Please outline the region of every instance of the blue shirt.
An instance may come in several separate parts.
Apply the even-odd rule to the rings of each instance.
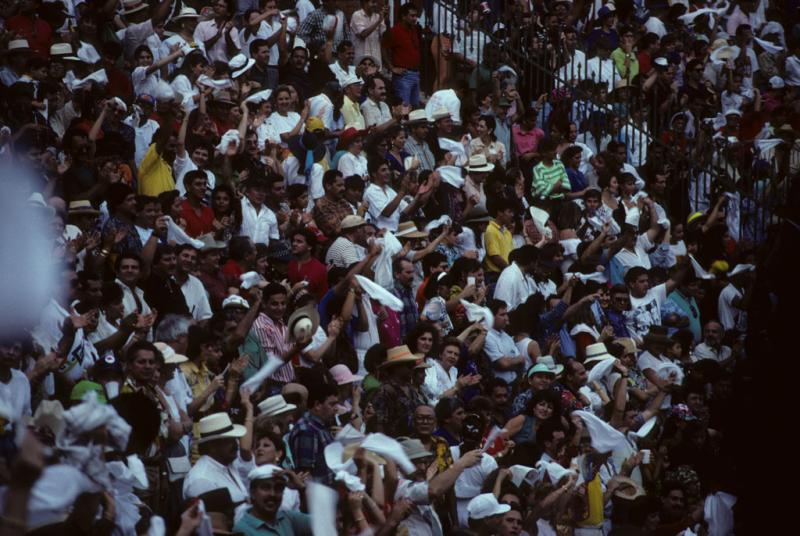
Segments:
[[[275,522],[271,524],[257,518],[250,514],[250,510],[234,525],[234,532],[238,534],[240,533],[246,536],[257,536],[268,535],[289,536],[312,535],[310,517],[310,515],[295,511],[279,510],[276,516]]]
[[[588,181],[583,173],[577,170],[567,168],[567,174],[570,184],[572,192],[578,192],[583,190],[588,187]]]

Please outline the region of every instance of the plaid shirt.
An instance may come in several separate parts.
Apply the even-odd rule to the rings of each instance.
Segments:
[[[326,16],[335,14],[328,12],[323,8],[319,8],[309,14],[300,26],[297,36],[300,37],[313,52],[317,52],[327,39],[327,33],[323,27]],[[332,49],[335,51],[342,40],[352,41],[349,25],[345,16],[341,10],[336,10],[335,13],[338,18],[338,22],[342,27],[342,32],[335,32]]]
[[[256,339],[266,352],[275,354],[279,358],[284,355],[291,346],[287,339],[288,337],[288,327],[282,322],[277,323],[265,314],[261,313],[256,319],[253,324],[252,331]],[[277,382],[288,383],[294,381],[294,371],[292,363],[289,361],[274,372],[269,379]],[[257,368],[259,368],[265,363],[259,363]]]
[[[316,481],[326,484],[332,483],[332,474],[324,461],[324,450],[327,445],[333,442],[334,438],[329,428],[318,418],[308,411],[301,419],[296,422],[289,435],[288,444],[294,459],[294,465],[297,470],[311,470],[311,475]]]
[[[409,287],[405,287],[399,283],[395,283],[393,294],[403,302],[404,306],[403,310],[399,313],[400,323],[400,336],[401,340],[405,339],[407,333],[415,326],[419,319],[419,313],[413,290]]]
[[[411,421],[416,408],[426,403],[421,394],[412,386],[408,385],[408,394],[406,394],[401,385],[390,380],[381,384],[379,389],[372,401],[376,416],[376,422],[382,426],[383,433],[392,437],[409,436],[413,430]]]
[[[336,201],[329,200],[326,196],[316,200],[312,214],[315,222],[320,230],[329,238],[335,237],[339,231],[339,226],[344,217],[353,214],[351,206],[346,200],[341,198]]]

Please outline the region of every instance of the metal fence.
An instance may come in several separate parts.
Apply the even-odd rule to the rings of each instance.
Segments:
[[[509,79],[514,81],[526,106],[530,106],[542,95],[547,95],[538,117],[538,126],[547,132],[554,126],[577,123],[579,140],[599,146],[607,137],[626,144],[628,163],[643,171],[667,166],[670,179],[666,199],[668,212],[674,219],[684,221],[689,214],[710,209],[721,195],[728,198],[726,216],[733,238],[760,243],[765,239],[767,228],[777,221],[792,179],[800,168],[800,150],[789,133],[769,137],[770,141],[734,140],[718,135],[719,126],[692,119],[706,114],[706,103],[679,98],[664,78],[648,81],[643,75],[622,77],[611,59],[601,59],[607,54],[596,45],[581,50],[582,35],[567,32],[556,23],[546,28],[535,26],[530,14],[516,11],[518,4],[506,4],[502,11],[491,8],[494,3],[439,1],[423,3],[420,20],[427,37],[425,45],[432,53],[423,67],[423,79],[427,79],[430,92],[466,78],[460,65],[475,65],[475,69],[496,69],[495,58],[486,49],[496,50],[500,63],[510,66]],[[675,79],[684,78],[678,64],[669,69]],[[680,113],[688,119],[689,129],[679,129]]]

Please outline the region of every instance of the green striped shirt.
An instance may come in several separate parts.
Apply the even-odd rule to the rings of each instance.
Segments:
[[[560,199],[564,197],[564,193],[560,192],[553,194],[551,192],[557,183],[561,182],[562,186],[566,191],[570,191],[571,187],[564,165],[560,160],[554,160],[552,165],[548,167],[541,161],[533,168],[533,177],[532,188],[534,197],[544,199],[548,198],[553,199]]]

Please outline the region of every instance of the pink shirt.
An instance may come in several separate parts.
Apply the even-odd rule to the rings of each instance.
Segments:
[[[515,124],[512,129],[513,138],[517,156],[520,156],[526,153],[536,151],[540,140],[546,136],[542,129],[536,128],[530,131],[526,132],[522,130],[520,124]]]
[[[283,322],[277,323],[265,314],[261,313],[256,319],[253,324],[253,330],[256,338],[261,345],[266,351],[274,354],[279,357],[283,355],[290,347],[290,344],[287,339],[288,331],[287,327]],[[294,371],[292,363],[290,361],[276,370],[269,378],[275,381],[286,383],[290,382],[294,380]]]

